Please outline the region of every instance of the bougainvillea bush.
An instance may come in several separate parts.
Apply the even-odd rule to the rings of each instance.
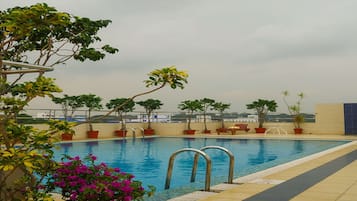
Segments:
[[[89,155],[83,159],[77,156],[76,157],[64,156],[56,171],[48,181],[47,187],[53,190],[55,188],[60,189],[64,200],[89,201],[120,201],[143,200],[143,196],[146,194],[151,197],[155,189],[150,186],[150,190],[146,191],[142,186],[141,182],[133,180],[134,176],[130,174],[122,172],[119,168],[110,168],[104,163],[95,163],[97,157],[93,155]]]

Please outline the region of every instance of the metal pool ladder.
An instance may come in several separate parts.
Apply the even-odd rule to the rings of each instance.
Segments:
[[[234,155],[227,149],[223,147],[217,146],[205,146],[200,149],[188,148],[184,148],[179,150],[175,152],[170,156],[167,173],[165,187],[165,189],[169,189],[171,180],[173,166],[175,157],[180,153],[189,151],[190,152],[195,152],[194,161],[191,177],[191,182],[194,182],[195,180],[197,168],[198,163],[199,155],[201,155],[205,158],[206,162],[206,166],[205,185],[205,191],[210,191],[211,169],[211,160],[209,156],[204,152],[204,150],[209,149],[218,149],[224,151],[229,156],[230,160],[229,166],[228,183],[233,183],[234,158]]]
[[[144,132],[144,128],[139,127],[135,128],[131,128],[133,127],[129,128],[132,132],[132,137],[135,138],[136,138],[136,129],[139,129],[141,132],[143,139],[145,137]]]

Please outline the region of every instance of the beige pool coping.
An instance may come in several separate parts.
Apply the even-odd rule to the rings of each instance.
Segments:
[[[273,138],[300,139],[333,140],[352,140],[352,142],[314,155],[272,168],[268,170],[264,171],[234,180],[234,184],[222,184],[211,187],[211,192],[207,192],[199,191],[169,200],[172,201],[233,201],[238,201],[243,200],[272,187],[283,182],[322,165],[357,149],[357,136],[333,135],[265,135],[246,134],[246,135],[233,136],[233,138]],[[355,161],[298,195],[290,200],[297,201],[327,201],[331,200],[338,201],[353,201],[357,200],[357,161]],[[222,138],[227,137],[231,138],[231,135],[224,136],[220,135]]]

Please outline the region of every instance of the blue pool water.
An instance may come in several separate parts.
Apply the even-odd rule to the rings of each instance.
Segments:
[[[166,200],[167,196],[171,196],[178,192],[185,192],[203,188],[205,176],[205,160],[200,158],[198,165],[196,180],[195,184],[190,183],[194,152],[184,152],[178,155],[175,159],[172,178],[170,187],[171,191],[164,191],[165,182],[169,157],[174,152],[180,149],[189,147],[198,149],[205,146],[212,145],[220,146],[229,150],[234,154],[235,162],[234,178],[250,174],[259,171],[290,161],[346,143],[348,141],[328,141],[306,140],[286,140],[232,139],[190,138],[146,138],[144,139],[124,139],[100,141],[80,142],[72,142],[58,144],[61,148],[55,151],[56,159],[59,161],[63,154],[67,154],[71,156],[79,156],[83,157],[91,153],[97,156],[99,162],[104,162],[113,167],[119,167],[122,171],[133,174],[137,180],[142,181],[144,186],[153,185],[157,188],[158,196],[155,200]],[[227,181],[229,162],[229,158],[224,152],[217,150],[210,149],[205,151],[212,158],[212,185]],[[160,196],[165,197],[160,199]]]

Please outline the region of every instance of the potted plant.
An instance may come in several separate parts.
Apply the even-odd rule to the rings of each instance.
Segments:
[[[71,121],[74,113],[78,108],[82,107],[82,104],[80,100],[79,102],[79,97],[77,96],[69,96],[66,94],[65,93],[63,97],[52,97],[52,101],[57,104],[59,104],[61,105],[64,116],[64,121]],[[72,140],[73,136],[76,133],[72,132],[63,132],[61,136],[62,140]],[[74,126],[74,125],[75,124],[71,125]]]
[[[159,107],[163,105],[160,100],[154,99],[148,99],[144,101],[138,101],[137,104],[138,104],[145,108],[145,113],[146,111],[148,125],[146,129],[144,129],[144,134],[147,135],[154,135],[154,129],[151,128],[151,116],[153,111],[161,108]]]
[[[204,98],[200,100],[200,101],[202,105],[203,116],[204,124],[204,129],[203,133],[211,133],[211,131],[207,129],[207,120],[206,118],[208,109],[212,108],[212,107],[215,102],[215,100],[207,98]]]
[[[79,108],[83,106],[83,104],[80,100],[79,96],[70,96],[66,94],[65,93],[63,97],[53,97],[52,100],[55,104],[60,104],[64,115],[64,120],[69,121],[71,121],[73,117],[75,111]]]
[[[247,109],[252,109],[256,110],[258,117],[258,121],[259,125],[258,128],[255,128],[257,134],[258,133],[265,133],[266,128],[263,127],[263,125],[266,119],[268,112],[275,112],[277,107],[277,103],[273,100],[257,99],[259,100],[254,101],[251,103],[246,105],[247,107]]]
[[[111,109],[115,108],[116,110],[119,122],[121,122],[121,126],[120,130],[115,130],[116,135],[120,137],[125,137],[127,133],[125,117],[125,115],[127,112],[131,112],[133,111],[135,106],[135,102],[133,100],[126,98],[118,98],[114,99],[111,99],[106,105],[107,109]]]
[[[89,130],[87,131],[88,137],[89,138],[98,138],[98,134],[99,132],[98,130],[94,130],[93,127],[92,123],[91,114],[93,110],[97,110],[102,109],[101,100],[102,100],[101,97],[97,96],[93,94],[85,94],[78,96],[81,98],[79,98],[80,100],[87,109],[87,113],[86,118],[87,116],[86,122],[87,122],[89,126]]]
[[[72,128],[74,127],[76,123],[72,122],[57,120],[50,120],[48,124],[52,130],[57,130],[61,131],[61,139],[64,140],[72,140],[72,138],[75,132]]]
[[[302,92],[297,94],[298,98],[298,99],[295,104],[289,105],[286,99],[287,96],[289,96],[289,92],[288,91],[284,91],[283,94],[283,100],[284,102],[287,106],[289,112],[292,117],[293,122],[294,126],[294,133],[297,134],[302,134],[303,132],[303,128],[302,130],[301,125],[304,121],[304,117],[302,113],[301,112],[301,102],[304,97],[304,95]]]
[[[144,92],[142,92],[131,97],[127,100],[129,101],[133,100],[138,97],[141,96],[152,93],[161,89],[165,87],[166,86],[170,86],[170,88],[175,89],[179,88],[182,89],[184,88],[184,84],[187,83],[188,74],[184,71],[178,71],[175,66],[171,66],[169,67],[165,67],[160,69],[156,69],[152,71],[148,74],[149,78],[148,79],[144,81],[146,85],[146,87],[154,87],[154,88]],[[127,103],[125,102],[120,105],[117,106],[104,115],[100,116],[101,117],[92,118],[92,120],[99,120],[109,116],[111,114],[116,111],[116,109],[121,107]],[[86,122],[83,122],[76,124],[79,125]]]
[[[184,130],[184,134],[188,134],[191,135],[195,134],[195,130],[191,129],[191,120],[194,112],[201,110],[203,108],[201,103],[200,100],[184,100],[186,101],[182,101],[178,106],[178,108],[184,111],[186,110],[187,111],[188,119],[187,128],[188,129]]]
[[[228,109],[230,108],[230,104],[228,104],[220,102],[217,102],[212,105],[213,110],[215,110],[219,112],[221,120],[221,127],[217,129],[216,130],[219,135],[222,132],[227,132],[227,128],[225,128],[224,121],[223,112]]]

